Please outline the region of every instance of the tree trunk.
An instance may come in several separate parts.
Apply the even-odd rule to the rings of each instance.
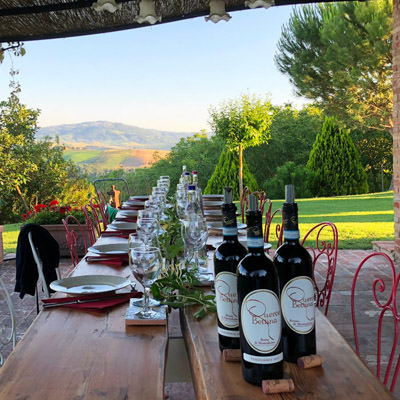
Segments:
[[[240,198],[242,198],[243,192],[243,149],[242,144],[239,144],[239,188]]]
[[[24,205],[26,212],[30,211],[29,210],[29,208],[23,195],[19,187],[19,185],[16,185],[16,189]]]

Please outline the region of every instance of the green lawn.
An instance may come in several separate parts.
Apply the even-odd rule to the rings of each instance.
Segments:
[[[394,240],[394,232],[393,191],[380,193],[363,195],[333,197],[329,198],[301,199],[297,200],[299,211],[299,226],[301,235],[304,236],[312,226],[320,222],[327,221],[334,222],[338,228],[339,236],[339,249],[372,249],[371,241],[376,240]],[[15,252],[19,229],[20,224],[14,224],[10,225],[5,225],[5,231],[3,234],[5,253]],[[273,205],[274,209],[281,207],[283,200],[274,200]],[[275,245],[277,241],[271,240]],[[273,224],[272,229],[275,229]]]

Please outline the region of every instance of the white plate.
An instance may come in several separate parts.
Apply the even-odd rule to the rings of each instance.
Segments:
[[[215,194],[212,194],[208,195],[202,195],[202,198],[205,200],[203,201],[218,200],[223,201],[224,197],[223,195]]]
[[[207,225],[209,229],[221,230],[223,229],[222,222],[207,222]],[[246,229],[247,225],[242,223],[237,223],[237,226],[238,230]]]
[[[111,228],[111,229],[122,230],[136,230],[136,223],[130,222],[117,221],[113,221],[112,223],[107,226]]]
[[[222,206],[223,202],[224,201],[203,201],[203,206],[205,207],[209,207],[214,206],[214,207],[218,206]]]
[[[139,201],[143,202],[149,199],[149,196],[147,195],[142,195],[138,196],[130,196],[128,201]]]
[[[124,217],[137,216],[139,210],[121,210],[117,212],[116,217]]]
[[[103,255],[112,254],[127,254],[128,252],[128,247],[127,242],[120,242],[116,243],[100,244],[95,244],[87,249],[89,250],[88,251],[98,254],[105,254]]]
[[[127,200],[127,201],[123,203],[123,205],[130,206],[143,206],[145,205],[145,201],[131,200]]]
[[[272,244],[270,243],[264,243],[264,250],[270,249],[272,246]],[[240,240],[239,242],[245,247],[247,248],[247,240]],[[214,248],[217,248],[222,242],[223,241],[218,241],[213,244]]]
[[[86,294],[103,293],[117,290],[125,287],[129,285],[130,281],[128,278],[108,275],[85,275],[79,276],[70,277],[54,281],[50,283],[50,288],[56,291],[71,294]]]

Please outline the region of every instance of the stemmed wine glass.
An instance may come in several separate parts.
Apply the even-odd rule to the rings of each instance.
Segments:
[[[193,248],[195,267],[199,272],[204,273],[208,271],[205,267],[200,270],[199,263],[199,251],[205,246],[208,236],[208,230],[206,220],[204,217],[199,216],[195,215],[197,216],[192,216],[188,219],[182,220],[181,231],[185,246]]]
[[[137,232],[139,237],[144,243],[146,248],[152,245],[158,245],[158,236],[160,228],[159,227],[159,221],[155,218],[139,218],[137,221]]]
[[[150,305],[150,286],[157,280],[162,268],[162,256],[159,248],[155,247],[142,248],[139,247],[130,249],[132,263],[130,265],[134,276],[142,285],[144,289],[144,295],[142,309],[135,314],[144,319],[149,319],[160,318],[161,314],[153,310]]]

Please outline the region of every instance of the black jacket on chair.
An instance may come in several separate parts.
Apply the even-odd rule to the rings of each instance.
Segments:
[[[34,259],[28,237],[28,233],[32,231],[32,239],[43,265],[43,272],[47,285],[57,279],[56,270],[59,264],[60,256],[59,246],[57,242],[49,232],[41,226],[36,224],[27,224],[22,227],[18,239],[16,254],[16,280],[15,291],[20,293],[19,297],[22,299],[25,294],[35,295],[35,289],[37,284],[38,276],[37,266]]]

